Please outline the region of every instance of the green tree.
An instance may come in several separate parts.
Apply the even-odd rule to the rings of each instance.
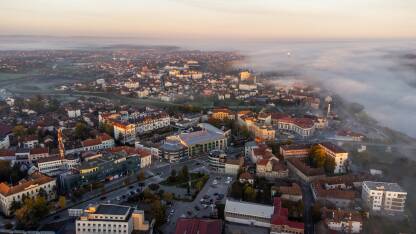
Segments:
[[[242,197],[243,192],[243,188],[240,182],[238,181],[236,181],[232,184],[231,189],[231,196],[236,199],[241,199]]]
[[[195,188],[197,191],[201,191],[204,185],[204,182],[202,180],[198,180],[195,184]]]
[[[110,135],[110,136],[114,136],[114,128],[111,124],[105,123],[101,123],[99,127],[100,131],[104,132]]]
[[[173,194],[169,192],[164,192],[162,198],[163,196],[163,200],[168,201],[172,201],[174,198]]]
[[[189,171],[187,166],[185,166],[187,165],[183,166],[181,172],[181,176],[183,179],[184,180],[188,180],[189,176]]]
[[[38,196],[40,196],[46,199],[47,199],[48,195],[46,191],[44,190],[46,189],[40,188],[38,194]]]
[[[244,198],[247,202],[248,201],[254,202],[256,199],[256,192],[252,186],[248,185],[246,185],[244,189]]]
[[[336,165],[335,159],[331,157],[327,157],[325,161],[325,165],[324,166],[326,173],[331,174],[333,174],[335,169]]]
[[[161,204],[160,200],[154,200],[151,204],[150,210],[152,215],[155,220],[155,225],[157,228],[161,226],[165,223],[165,207]]]
[[[34,198],[25,198],[22,207],[17,210],[16,209],[15,216],[19,225],[24,227],[25,228],[32,228],[36,227],[43,218],[49,214],[49,207],[45,198],[41,196],[38,196]]]
[[[58,204],[61,209],[65,208],[66,204],[66,200],[65,196],[60,196],[58,202]]]
[[[88,138],[89,132],[88,134],[88,129],[87,125],[83,122],[78,122],[75,126],[75,137],[82,139],[84,139]]]
[[[22,207],[22,206],[21,202],[13,200],[10,207],[10,212],[12,213],[16,213],[14,212]]]
[[[144,171],[140,171],[137,177],[137,179],[140,183],[141,182],[145,180],[145,176]]]
[[[311,149],[310,156],[312,160],[313,165],[318,168],[320,168],[324,167],[326,158],[326,155],[324,149],[318,145],[314,145]]]
[[[27,135],[27,129],[22,125],[19,125],[15,126],[12,130],[12,131],[15,137],[16,136],[18,138],[20,138]]]

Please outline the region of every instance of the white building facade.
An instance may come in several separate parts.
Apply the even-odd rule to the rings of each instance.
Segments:
[[[407,194],[397,183],[378,182],[368,181],[364,181],[362,187],[362,200],[364,204],[371,210],[369,211],[392,213],[400,213],[404,212],[405,205]]]

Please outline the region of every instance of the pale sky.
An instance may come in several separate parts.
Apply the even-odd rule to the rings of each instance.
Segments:
[[[286,38],[403,38],[416,37],[416,0],[0,0],[0,35],[41,35],[64,36],[106,36],[123,37],[228,38],[261,39]]]

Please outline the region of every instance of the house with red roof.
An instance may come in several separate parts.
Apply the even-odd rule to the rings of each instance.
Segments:
[[[87,139],[81,142],[83,149],[83,151],[94,151],[106,149],[113,147],[114,147],[115,143],[113,138],[109,135],[106,133],[102,133],[95,138],[93,139]]]
[[[282,207],[282,203],[280,198],[276,197],[274,200],[274,213],[271,219],[271,229],[270,233],[273,234],[283,233],[302,234],[304,233],[304,223],[294,221],[290,221],[288,218],[288,209]]]
[[[222,227],[223,225],[222,221],[218,219],[208,219],[188,218],[181,218],[177,220],[176,225],[175,234],[221,234],[223,229]]]

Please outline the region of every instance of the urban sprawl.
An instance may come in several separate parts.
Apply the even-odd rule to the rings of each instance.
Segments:
[[[26,230],[62,233],[171,233],[179,234],[264,233],[364,233],[371,225],[372,219],[405,220],[408,216],[406,201],[407,193],[398,182],[384,176],[383,171],[376,168],[365,170],[356,166],[352,156],[366,153],[368,139],[367,130],[350,123],[343,118],[345,105],[338,96],[318,84],[301,81],[285,82],[276,74],[257,73],[253,70],[240,68],[238,64],[245,58],[234,52],[217,52],[183,51],[176,48],[148,48],[144,47],[90,51],[8,51],[0,55],[0,73],[17,74],[36,70],[35,83],[45,78],[65,81],[49,87],[50,93],[23,93],[7,87],[0,89],[0,205],[2,230]],[[87,73],[89,78],[84,81],[75,77]]]

